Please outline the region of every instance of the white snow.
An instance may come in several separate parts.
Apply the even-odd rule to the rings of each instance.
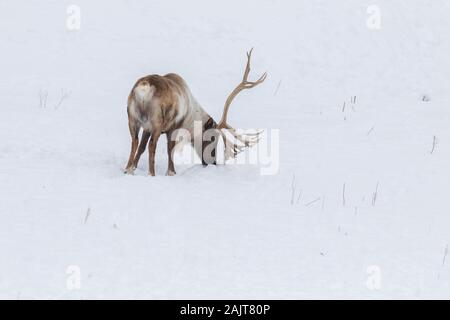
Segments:
[[[187,298],[193,299],[290,298],[450,298],[450,257],[445,257],[450,238],[450,121],[450,19],[450,2],[443,0],[420,0],[276,1],[272,0],[184,1],[44,1],[0,1],[0,298],[14,299]],[[177,165],[177,177],[165,177],[167,164],[165,139],[160,140],[157,153],[157,177],[147,177],[147,152],[143,156],[135,176],[123,175],[130,147],[125,101],[135,81],[146,74],[176,72],[185,78],[198,102],[219,121],[225,98],[242,77],[246,50],[254,47],[251,78],[255,79],[266,69],[269,75],[264,84],[239,96],[230,108],[229,123],[238,128],[279,129],[279,172],[274,175],[262,175],[259,166],[232,164],[223,166]],[[66,22],[74,17],[65,12],[71,3],[80,8],[80,30],[68,30]],[[366,26],[374,11],[372,5],[380,10],[380,30]]]

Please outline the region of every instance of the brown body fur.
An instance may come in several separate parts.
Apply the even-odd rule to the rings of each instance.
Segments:
[[[137,166],[140,158],[144,151],[149,139],[149,175],[155,175],[155,165],[154,161],[157,142],[161,134],[167,134],[168,147],[167,145],[169,161],[167,174],[171,175],[175,174],[173,159],[173,151],[175,143],[172,139],[172,133],[177,129],[182,128],[193,129],[193,121],[202,121],[204,127],[213,128],[215,124],[214,120],[200,107],[193,97],[184,80],[178,75],[171,73],[164,76],[156,75],[149,75],[138,80],[131,91],[128,98],[128,120],[130,132],[132,140],[130,155],[125,171],[127,173],[133,173]],[[142,89],[143,93],[148,87],[148,96],[140,97],[138,92]],[[206,164],[201,151],[196,150],[202,160],[203,164]],[[143,129],[141,141],[139,144],[139,130]],[[203,144],[202,150],[206,147]]]

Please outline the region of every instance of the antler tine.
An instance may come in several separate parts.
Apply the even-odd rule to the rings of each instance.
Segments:
[[[255,133],[238,134],[235,129],[231,128],[226,131],[227,132],[219,131],[224,141],[225,145],[225,150],[226,160],[234,157],[245,150],[246,148],[251,147],[257,144],[260,139],[260,134],[264,131],[259,131]],[[227,133],[231,135],[232,139],[228,138]]]
[[[265,80],[267,76],[267,72],[264,72],[262,76],[257,80],[253,82],[246,81],[244,84],[244,86],[247,90],[247,88],[252,88],[256,86],[265,81]]]
[[[227,127],[228,131],[241,142],[259,139],[260,134],[264,131],[262,130],[256,132],[240,134],[233,128],[229,126]]]
[[[264,72],[262,76],[255,82],[259,84],[262,83],[267,77],[267,72]]]
[[[243,83],[246,83],[251,69],[250,67],[251,61],[251,57],[253,50],[253,48],[252,48],[246,53],[247,55],[247,62],[245,70],[243,77]]]

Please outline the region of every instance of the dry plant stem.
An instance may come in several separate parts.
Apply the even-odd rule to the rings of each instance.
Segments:
[[[374,194],[373,192],[372,202],[372,206],[375,206],[378,195],[379,182],[377,182],[376,188]]]
[[[291,187],[292,190],[291,193],[292,191],[291,196],[291,205],[295,204],[294,203],[295,191],[295,174],[293,174],[293,177]]]
[[[435,150],[437,142],[437,139],[435,135],[434,134],[433,139],[432,148],[430,152],[430,154],[433,154]]]
[[[87,210],[86,215],[84,220],[84,224],[86,224],[91,213],[91,209],[90,206]]]
[[[320,197],[316,199],[312,201],[311,201],[304,205],[307,207],[319,201],[320,200],[322,199]]]
[[[342,195],[342,203],[345,208],[346,202],[346,198],[345,194],[346,188],[346,183],[343,184]]]
[[[445,249],[442,263],[442,267],[443,267],[445,266],[446,258],[448,254],[448,246],[449,248],[448,244],[447,244]]]

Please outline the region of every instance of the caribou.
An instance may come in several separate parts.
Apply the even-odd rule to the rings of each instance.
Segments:
[[[166,134],[167,138],[168,166],[167,175],[171,176],[176,174],[173,159],[173,152],[177,142],[177,135],[180,130],[188,131],[191,140],[183,143],[190,143],[202,161],[203,165],[216,164],[216,149],[219,137],[223,138],[225,159],[235,158],[242,151],[258,143],[260,132],[242,134],[227,123],[228,111],[235,97],[243,90],[254,88],[265,81],[267,73],[262,74],[257,81],[248,81],[250,69],[252,50],[247,53],[247,61],[242,80],[227,97],[221,119],[218,123],[204,110],[194,97],[184,79],[177,74],[171,73],[164,75],[150,75],[138,79],[130,92],[127,105],[128,123],[131,139],[131,149],[128,162],[125,169],[125,174],[133,174],[141,157],[148,145],[149,155],[149,175],[155,176],[155,155],[157,143],[161,134]],[[194,143],[195,139],[201,139],[202,143]],[[139,134],[142,128],[141,140],[139,142]],[[205,139],[205,135],[209,132],[209,139]],[[200,131],[195,129],[200,127]]]

